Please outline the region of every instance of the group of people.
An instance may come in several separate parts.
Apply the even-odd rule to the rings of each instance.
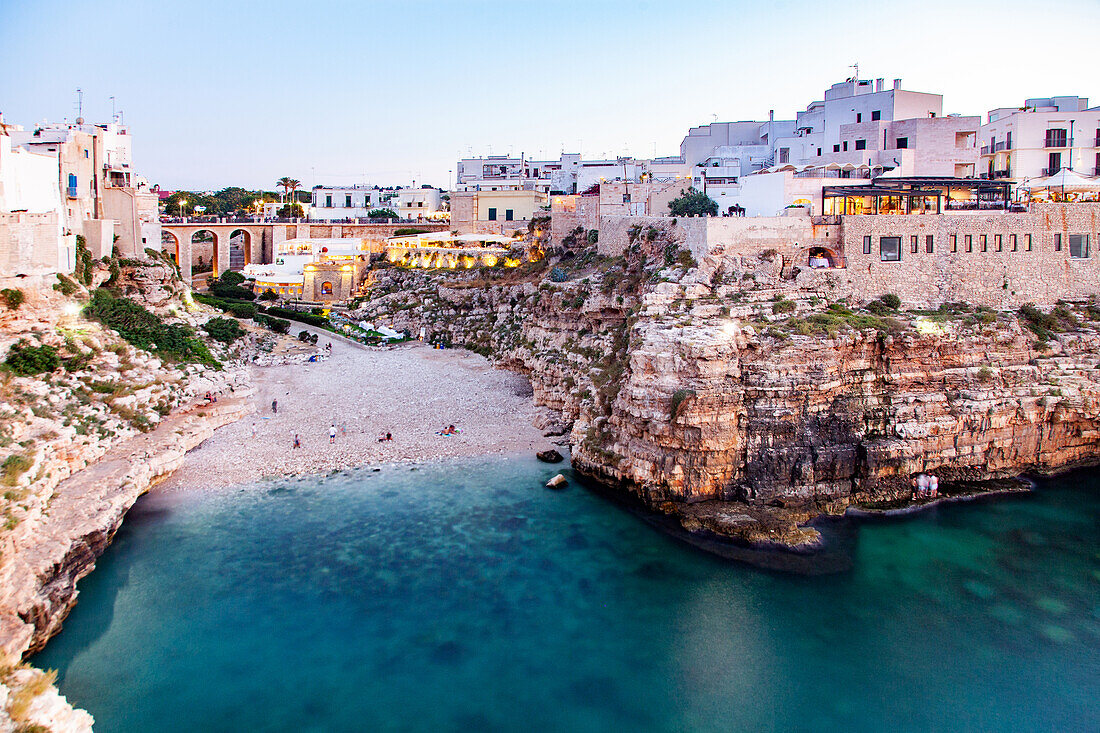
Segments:
[[[934,499],[938,497],[938,493],[939,481],[936,475],[922,473],[913,479],[911,483],[913,488],[912,495],[912,500],[925,499]]]
[[[453,436],[458,434],[459,430],[452,424],[437,433],[438,435],[445,436]]]

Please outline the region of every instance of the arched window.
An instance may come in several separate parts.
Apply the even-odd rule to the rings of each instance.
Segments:
[[[331,282],[326,281],[321,284],[321,295],[333,295],[333,286]]]

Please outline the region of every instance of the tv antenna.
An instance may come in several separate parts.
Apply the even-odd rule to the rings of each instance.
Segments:
[[[848,67],[854,69],[854,80],[857,81],[859,80],[859,65],[857,61]]]
[[[77,124],[83,124],[82,107],[83,93],[81,88],[77,88]]]

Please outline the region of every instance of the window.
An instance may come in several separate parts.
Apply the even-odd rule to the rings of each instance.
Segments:
[[[953,234],[950,237],[950,251],[953,253],[957,253],[957,235]]]
[[[1046,129],[1045,147],[1066,147],[1067,137],[1067,129]]]
[[[866,150],[866,139],[856,139],[855,142],[855,150]]]
[[[780,148],[779,153],[779,161],[781,164],[785,164],[789,162],[789,148]]]
[[[862,121],[862,113],[857,113],[856,116],[856,123],[861,123]]]
[[[1010,239],[1011,251],[1018,251],[1018,238],[1016,234],[1011,234]]]
[[[871,112],[871,121],[879,121],[881,118],[881,111],[877,110]]]
[[[488,221],[497,221],[497,209],[494,207],[490,207],[488,210]]]
[[[979,235],[981,252],[988,252],[988,235]]]
[[[1069,251],[1072,258],[1089,258],[1089,234],[1068,234],[1069,244]]]
[[[872,242],[872,236],[863,236],[863,253],[869,255],[871,254]]]
[[[994,235],[995,251],[1000,252],[1003,250],[1002,241],[1002,235],[998,234],[999,235]]]
[[[622,203],[629,203],[631,202],[631,198],[629,193],[624,193],[622,196]]]
[[[835,144],[833,147],[833,153],[840,152],[840,146],[839,144]]]
[[[965,251],[970,254],[973,250],[973,246],[972,235],[965,235],[964,237]]]
[[[86,148],[83,152],[84,152],[84,156],[87,160],[90,156],[89,157],[89,152]]]
[[[881,261],[900,261],[901,257],[901,237],[885,237],[880,237],[880,257]]]
[[[817,156],[821,157],[822,153],[822,148],[818,147],[820,148],[817,148]],[[1100,154],[1098,154],[1097,159],[1097,167],[1100,168]]]
[[[514,221],[514,211],[511,209],[506,209],[505,214],[505,221]]]
[[[345,208],[352,208],[352,198],[350,194],[349,194],[345,196]]]
[[[333,295],[333,283],[326,281],[321,284],[321,295]]]
[[[331,208],[332,206],[332,195],[330,194],[326,196],[326,202],[325,207],[327,208]]]
[[[1050,153],[1048,156],[1048,166],[1047,175],[1055,175],[1062,169],[1061,158],[1061,153]]]
[[[1005,149],[1012,149],[1012,132],[1008,131],[1006,134]]]
[[[1054,234],[1054,243],[1055,251],[1061,251],[1062,247],[1062,234]]]
[[[1025,239],[1026,251],[1032,251],[1032,234],[1025,234]]]
[[[900,137],[896,139],[896,149],[908,149],[908,141],[907,137]]]
[[[911,253],[915,254],[919,252],[919,235],[911,235]]]
[[[925,239],[926,247],[926,253],[934,253],[934,235],[926,235]]]

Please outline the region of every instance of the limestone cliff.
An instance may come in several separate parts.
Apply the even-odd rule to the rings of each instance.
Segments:
[[[572,445],[574,466],[674,517],[689,531],[707,530],[753,542],[814,543],[817,533],[800,525],[815,515],[908,498],[913,474],[933,471],[949,486],[1031,472],[1050,472],[1096,461],[1100,455],[1100,334],[1092,324],[1100,311],[1089,303],[1066,304],[1051,314],[1002,312],[955,303],[933,312],[898,312],[896,303],[869,294],[861,309],[800,287],[783,288],[780,257],[765,250],[757,258],[705,256],[697,264],[665,230],[631,232],[632,246],[623,258],[567,251],[521,271],[427,272],[380,269],[359,316],[416,332],[423,325],[430,339],[479,351],[530,376],[536,402],[560,412]]]

